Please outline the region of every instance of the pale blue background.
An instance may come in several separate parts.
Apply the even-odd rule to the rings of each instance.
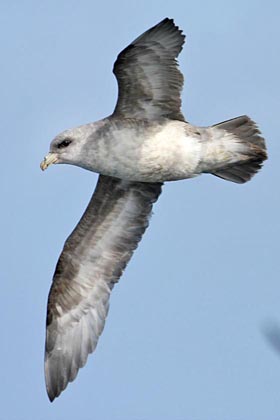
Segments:
[[[1,1],[0,8],[1,76],[0,80],[1,150],[1,345],[0,420],[74,420],[278,420],[280,416],[280,357],[265,337],[263,328],[280,325],[279,242],[279,165],[280,158],[279,117],[279,50],[280,36],[279,21],[280,7],[278,1],[215,0],[209,1],[86,1]],[[194,180],[167,184],[155,209],[151,225],[119,284],[113,292],[108,320],[96,352],[73,384],[51,405],[44,389],[43,362],[45,312],[47,296],[56,262],[66,237],[76,224],[90,197],[96,181],[96,175],[74,167],[60,166],[50,168],[44,175],[39,168],[39,163],[48,150],[50,139],[66,128],[86,123],[110,114],[115,104],[117,88],[111,69],[117,53],[137,36],[166,16],[173,17],[187,35],[187,43],[180,57],[180,64],[185,77],[183,110],[187,119],[196,125],[208,125],[246,113],[257,121],[267,141],[270,158],[259,175],[246,185],[236,185],[207,175]],[[277,334],[271,340],[277,346]]]

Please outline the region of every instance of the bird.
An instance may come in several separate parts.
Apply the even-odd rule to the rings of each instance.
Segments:
[[[153,205],[157,201],[165,182],[187,179],[206,173],[240,184],[248,181],[258,172],[267,156],[265,142],[255,122],[245,115],[206,127],[195,126],[186,121],[181,109],[181,94],[183,86],[183,76],[179,68],[177,58],[183,47],[185,36],[172,19],[167,17],[131,42],[118,56],[113,68],[118,84],[118,99],[113,113],[102,120],[66,130],[56,136],[50,144],[50,150],[41,163],[42,171],[52,164],[71,164],[99,174],[95,190],[81,219],[66,241],[56,266],[48,298],[46,328],[45,361],[45,377],[48,396],[51,402],[58,397],[68,384],[76,378],[78,372],[86,363],[89,354],[94,351],[103,329],[108,312],[111,291],[120,278],[149,223]]]

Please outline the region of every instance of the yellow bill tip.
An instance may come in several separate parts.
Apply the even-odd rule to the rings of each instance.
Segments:
[[[56,163],[58,159],[57,155],[54,153],[49,153],[49,154],[45,156],[44,160],[40,163],[40,167],[42,171],[46,170],[50,165]]]

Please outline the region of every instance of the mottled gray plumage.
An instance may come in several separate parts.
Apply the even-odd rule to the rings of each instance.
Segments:
[[[115,111],[111,116],[100,121],[67,130],[55,137],[50,146],[50,152],[41,164],[43,170],[53,163],[68,163],[96,172],[100,174],[96,189],[84,214],[77,226],[66,242],[56,268],[48,301],[45,364],[45,374],[48,395],[51,401],[63,391],[69,382],[74,380],[79,370],[86,362],[89,353],[94,350],[103,329],[109,306],[109,299],[112,288],[119,279],[147,227],[153,204],[161,193],[162,182],[190,178],[203,173],[209,173],[236,183],[245,183],[259,170],[266,155],[265,144],[255,123],[246,115],[209,127],[196,127],[186,122],[181,112],[181,93],[183,81],[176,59],[184,44],[184,36],[171,19],[165,19],[139,37],[120,53],[113,69],[118,81],[119,94]]]
[[[131,183],[114,178],[100,175],[96,189],[85,212],[78,225],[67,240],[57,265],[48,301],[47,320],[46,355],[45,359],[46,381],[49,398],[53,400],[66,386],[68,382],[74,380],[78,371],[86,362],[88,356],[95,348],[99,337],[103,329],[108,310],[110,293],[114,285],[119,279],[125,267],[148,225],[152,205],[157,199],[161,191],[161,184]]]
[[[150,120],[166,118],[184,121],[184,117],[181,112],[181,93],[183,85],[183,76],[179,70],[176,59],[182,49],[184,43],[185,37],[171,19],[164,19],[161,23],[150,29],[136,39],[126,48],[120,53],[114,65],[114,73],[117,77],[119,89],[119,94],[117,103],[114,114],[118,117],[148,119]]]
[[[215,125],[216,128],[222,129],[229,133],[233,134],[247,143],[250,147],[250,151],[253,157],[254,158],[242,160],[240,162],[224,167],[217,168],[212,174],[227,180],[237,183],[243,183],[249,181],[255,173],[256,174],[261,168],[262,163],[266,158],[266,148],[264,139],[260,136],[260,132],[255,123],[246,116],[242,116]]]

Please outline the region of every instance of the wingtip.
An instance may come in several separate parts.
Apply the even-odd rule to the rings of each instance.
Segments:
[[[60,392],[56,392],[56,393],[51,389],[47,386],[46,385],[46,390],[48,398],[51,403],[60,395]]]
[[[50,402],[52,402],[60,395],[67,385],[57,376],[58,370],[56,365],[55,369],[51,369],[48,363],[50,361],[49,360],[46,356],[45,361],[45,377],[46,391]]]
[[[53,403],[55,399],[59,397],[60,395],[65,389],[67,385],[63,388],[53,387],[49,387],[51,386],[46,385],[46,390],[48,398],[51,403]]]
[[[174,19],[172,18],[167,17],[165,18],[158,24],[163,23],[167,23],[168,22],[175,25],[174,23]]]
[[[47,393],[50,403],[54,403],[52,402],[54,401],[56,397],[51,395],[47,392]]]
[[[180,29],[180,28],[175,22],[174,18],[171,18],[167,17],[165,18],[157,24],[154,26],[158,26],[167,25],[177,30],[185,37],[184,33],[183,35],[183,30]]]
[[[175,23],[174,18],[171,18],[167,17],[153,27],[156,29],[157,28],[161,28],[166,27],[164,28],[169,29],[176,32],[181,35],[182,41],[182,47],[185,42],[186,38],[186,35],[184,34],[182,29]]]
[[[182,31],[179,26],[175,23],[175,20],[176,19],[167,17],[162,20],[162,21],[158,23],[158,25],[165,24],[171,25],[175,28],[179,30],[181,33]]]

